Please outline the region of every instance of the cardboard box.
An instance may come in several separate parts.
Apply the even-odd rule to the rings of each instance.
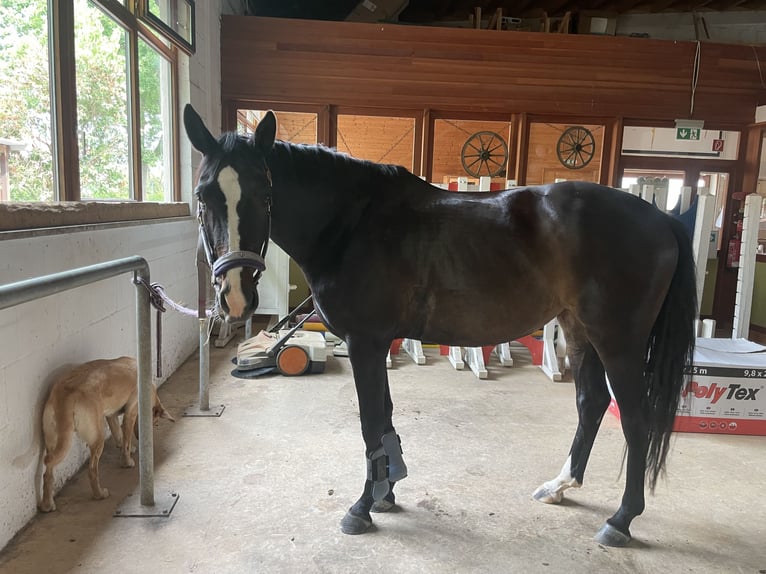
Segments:
[[[352,11],[346,18],[346,21],[363,22],[373,23],[384,20],[395,20],[402,11],[407,7],[409,0],[362,0]]]
[[[741,339],[708,339],[698,338],[696,345],[691,379],[682,391],[674,427],[674,431],[766,436],[766,347]],[[619,418],[619,410],[613,399],[608,409]]]

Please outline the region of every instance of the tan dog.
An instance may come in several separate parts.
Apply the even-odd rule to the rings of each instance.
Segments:
[[[107,422],[116,443],[122,454],[122,466],[132,468],[135,464],[132,457],[132,441],[138,415],[137,369],[135,359],[127,357],[108,360],[96,360],[79,365],[56,380],[52,387],[43,411],[43,432],[45,445],[43,495],[39,508],[45,513],[56,509],[53,497],[53,468],[63,460],[70,448],[74,431],[83,439],[90,449],[89,476],[94,499],[102,499],[109,496],[108,489],[101,488],[98,466],[105,442],[104,417]],[[165,410],[152,386],[154,424],[162,417],[174,421],[173,417]],[[118,420],[119,414],[123,415],[121,429]]]

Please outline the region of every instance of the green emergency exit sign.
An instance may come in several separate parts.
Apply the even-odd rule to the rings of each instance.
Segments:
[[[700,136],[701,131],[699,128],[678,127],[676,130],[676,140],[689,140],[700,141]]]

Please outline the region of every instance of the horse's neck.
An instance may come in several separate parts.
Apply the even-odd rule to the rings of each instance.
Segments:
[[[286,143],[277,143],[269,161],[273,181],[272,239],[304,269],[318,257],[318,251],[332,247],[333,241],[356,224],[362,208],[369,200],[369,190],[353,180],[357,174],[330,152],[318,151]]]

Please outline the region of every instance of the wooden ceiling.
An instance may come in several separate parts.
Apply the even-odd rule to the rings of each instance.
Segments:
[[[476,7],[480,7],[485,15],[493,13],[501,7],[503,16],[522,18],[537,18],[545,13],[551,17],[562,16],[569,11],[573,16],[584,11],[597,11],[611,14],[700,12],[717,11],[721,12],[757,10],[766,9],[766,0],[588,0],[577,2],[566,0],[410,0],[399,16],[399,21],[413,23],[432,23],[440,21],[455,21],[466,20],[473,14]],[[243,0],[246,14],[265,16],[328,20],[343,20],[359,4],[359,0],[325,0],[321,2],[314,0]],[[389,4],[396,4],[395,0],[375,0]]]

